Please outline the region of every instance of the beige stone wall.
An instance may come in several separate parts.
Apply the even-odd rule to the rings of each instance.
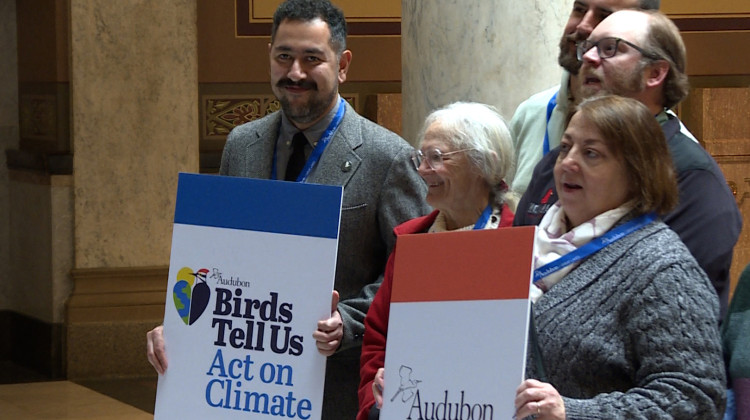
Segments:
[[[75,268],[110,267],[125,267],[169,264],[171,229],[178,171],[198,172],[197,50],[196,0],[170,0],[150,1],[70,0],[70,72],[72,123],[71,127],[74,156],[75,248]]]

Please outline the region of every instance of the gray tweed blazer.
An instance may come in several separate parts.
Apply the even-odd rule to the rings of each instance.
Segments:
[[[545,294],[533,307],[546,380],[563,396],[568,419],[721,419],[725,402],[725,373],[718,329],[718,298],[707,277],[676,234],[661,222],[657,221],[609,246],[585,260]],[[535,366],[534,351],[530,348],[527,372],[529,377],[541,377]]]
[[[362,117],[347,103],[343,120],[307,182],[328,185],[339,185],[344,187],[335,287],[340,293],[341,303],[339,308],[345,323],[343,348],[360,345],[364,329],[363,320],[378,285],[389,254],[395,243],[393,228],[400,223],[428,213],[430,209],[425,203],[426,187],[409,160],[412,147],[396,134]],[[229,134],[223,153],[220,172],[223,175],[270,179],[273,155],[282,113],[276,112],[261,119],[237,127]]]
[[[346,104],[345,116],[307,182],[329,185],[339,185],[344,187],[335,283],[335,288],[340,294],[339,310],[344,321],[344,337],[338,353],[328,358],[322,419],[351,419],[356,416],[359,363],[365,315],[380,284],[387,259],[395,243],[394,227],[403,222],[430,212],[430,207],[425,203],[426,186],[413,167],[410,161],[411,146],[396,134],[358,115],[352,107]],[[276,112],[261,119],[236,127],[229,135],[223,152],[220,175],[268,179],[271,175],[272,161],[281,121],[281,112]]]

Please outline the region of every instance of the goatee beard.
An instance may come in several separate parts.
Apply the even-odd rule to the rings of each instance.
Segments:
[[[333,90],[327,97],[312,96],[307,103],[299,105],[293,105],[285,95],[278,99],[280,103],[285,116],[293,122],[300,124],[308,124],[317,120],[326,113],[337,95],[337,90]]]

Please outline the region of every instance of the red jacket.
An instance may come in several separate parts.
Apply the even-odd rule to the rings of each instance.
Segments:
[[[372,387],[375,375],[378,369],[384,366],[385,353],[389,316],[394,264],[397,246],[393,248],[386,265],[383,282],[375,296],[365,319],[365,327],[360,364],[359,409],[356,420],[367,420],[369,412],[375,402]],[[439,212],[436,210],[428,215],[410,220],[395,227],[394,232],[396,236],[426,232],[433,224]],[[501,213],[501,218],[498,228],[513,226],[514,213],[504,204]]]

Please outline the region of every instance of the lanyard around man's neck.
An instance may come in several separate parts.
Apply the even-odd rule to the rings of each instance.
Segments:
[[[296,182],[305,182],[313,169],[320,159],[324,151],[334,135],[342,120],[346,109],[344,98],[340,98],[336,114],[321,136],[316,145],[297,178]],[[277,158],[276,147],[274,147],[273,161],[272,164],[271,179],[277,180]]]
[[[557,104],[557,98],[559,91],[552,96],[552,97],[549,101],[547,107],[546,115],[545,134],[543,142],[543,156],[549,153],[550,149],[549,128],[549,124],[553,111]]]

